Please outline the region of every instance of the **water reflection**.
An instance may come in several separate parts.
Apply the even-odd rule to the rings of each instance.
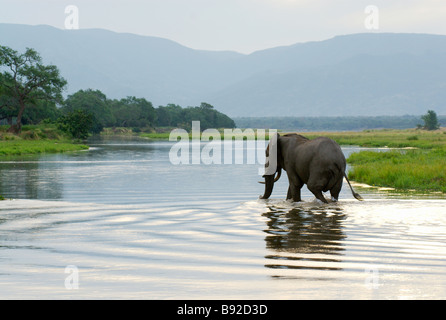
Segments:
[[[275,253],[265,256],[274,261],[265,265],[266,268],[283,269],[298,269],[341,270],[338,266],[328,265],[324,265],[325,262],[340,262],[339,255],[342,255],[345,249],[342,243],[346,236],[343,230],[343,222],[347,218],[341,206],[333,204],[327,205],[316,206],[305,204],[299,205],[290,209],[277,208],[273,206],[269,207],[269,211],[263,215],[268,218],[267,224],[268,228],[263,231],[267,234],[265,238],[266,248]],[[308,260],[315,263],[307,264]],[[305,261],[304,265],[299,262]]]
[[[62,199],[63,185],[60,178],[61,173],[60,166],[52,166],[45,162],[41,162],[30,158],[23,161],[5,162],[0,162],[0,193],[6,197],[37,199]]]

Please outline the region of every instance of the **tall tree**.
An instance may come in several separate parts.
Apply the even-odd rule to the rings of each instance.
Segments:
[[[439,128],[439,125],[437,115],[434,110],[428,110],[426,114],[421,117],[424,122],[424,128],[428,130],[435,130]]]
[[[65,114],[79,110],[83,110],[93,115],[93,127],[92,131],[95,133],[99,133],[103,127],[114,126],[115,120],[110,107],[110,101],[107,99],[106,95],[99,90],[88,89],[86,90],[80,90],[73,94],[68,96],[61,111]]]
[[[157,115],[155,110],[150,102],[143,98],[137,98],[133,96],[127,96],[129,97],[119,100],[113,100],[111,103],[111,109],[116,121],[115,126],[130,127],[147,127],[154,126],[156,122]]]
[[[23,55],[8,47],[0,46],[0,66],[4,66],[0,79],[3,95],[8,96],[12,102],[16,104],[17,111],[16,118],[16,124],[12,124],[8,131],[16,134],[21,132],[23,114],[26,108],[34,105],[40,100],[52,101],[58,103],[62,102],[63,98],[61,93],[67,82],[60,75],[58,68],[53,65],[46,66],[42,64],[42,60],[39,54],[35,50],[27,48]]]

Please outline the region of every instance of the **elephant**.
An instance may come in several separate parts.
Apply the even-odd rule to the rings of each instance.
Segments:
[[[319,137],[311,140],[299,134],[292,133],[283,135],[276,134],[270,141],[266,150],[265,174],[263,175],[265,187],[264,194],[259,198],[264,199],[268,199],[272,192],[274,183],[280,179],[282,169],[286,171],[289,182],[289,186],[287,196],[287,200],[291,199],[296,202],[301,201],[301,189],[305,183],[309,190],[314,194],[316,198],[325,203],[328,203],[327,199],[323,196],[322,192],[330,191],[332,201],[338,201],[339,194],[341,190],[344,176],[348,183],[354,197],[358,200],[363,201],[362,197],[354,191],[345,172],[346,166],[346,161],[343,153],[339,145],[331,139],[326,137]]]

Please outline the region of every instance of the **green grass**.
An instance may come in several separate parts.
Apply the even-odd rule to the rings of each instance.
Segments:
[[[314,138],[318,136],[326,136],[331,138],[341,145],[355,145],[365,147],[379,147],[400,148],[410,147],[426,149],[438,148],[446,145],[446,130],[441,130],[429,131],[417,129],[398,130],[386,129],[381,130],[367,130],[360,132],[323,132],[303,134],[309,138]]]
[[[7,132],[7,126],[0,127],[0,156],[14,156],[49,153],[55,153],[85,150],[89,147],[82,144],[75,143],[68,138],[64,133],[59,130],[53,125],[39,125],[37,126],[23,126],[21,135],[14,135]]]
[[[70,142],[65,142],[49,140],[10,140],[8,141],[0,141],[0,156],[11,156],[33,154],[52,153],[56,153],[74,151],[85,150],[89,147],[84,145],[78,144],[74,144]]]
[[[140,133],[138,136],[145,138],[151,139],[154,140],[169,140],[170,133],[168,132],[160,132],[158,133]]]
[[[140,133],[139,136],[142,137],[154,140],[169,140],[170,134],[170,132],[157,132],[153,133]],[[234,131],[234,135],[233,139],[239,139],[247,140],[248,136],[243,134],[243,129],[241,135]],[[218,130],[220,134],[221,140],[225,139],[224,129],[219,129],[221,130]],[[265,138],[263,139],[269,140],[268,132],[265,133]],[[255,130],[254,129],[255,134],[252,138],[256,140],[258,138]],[[191,139],[192,138],[191,133],[189,133],[189,138]],[[230,139],[230,136],[226,138]]]
[[[432,191],[446,193],[446,149],[434,149],[432,150],[408,150],[400,151],[396,150],[385,152],[362,151],[351,155],[347,160],[353,167],[349,174],[350,179],[370,185],[384,187],[390,187],[404,191],[430,192]]]

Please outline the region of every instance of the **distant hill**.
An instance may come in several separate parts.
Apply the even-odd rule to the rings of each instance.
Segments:
[[[0,43],[21,51],[26,47],[36,48],[46,62],[57,65],[69,83],[68,94],[87,88],[99,89],[110,98],[120,98],[130,95],[146,98],[156,106],[171,103],[187,106],[198,105],[204,101],[214,105],[216,109],[231,116],[334,116],[420,115],[433,108],[438,114],[446,114],[446,36],[422,34],[359,34],[340,36],[324,41],[303,43],[264,50],[247,55],[237,53],[195,50],[166,39],[113,32],[99,29],[63,30],[47,26],[0,24]]]

